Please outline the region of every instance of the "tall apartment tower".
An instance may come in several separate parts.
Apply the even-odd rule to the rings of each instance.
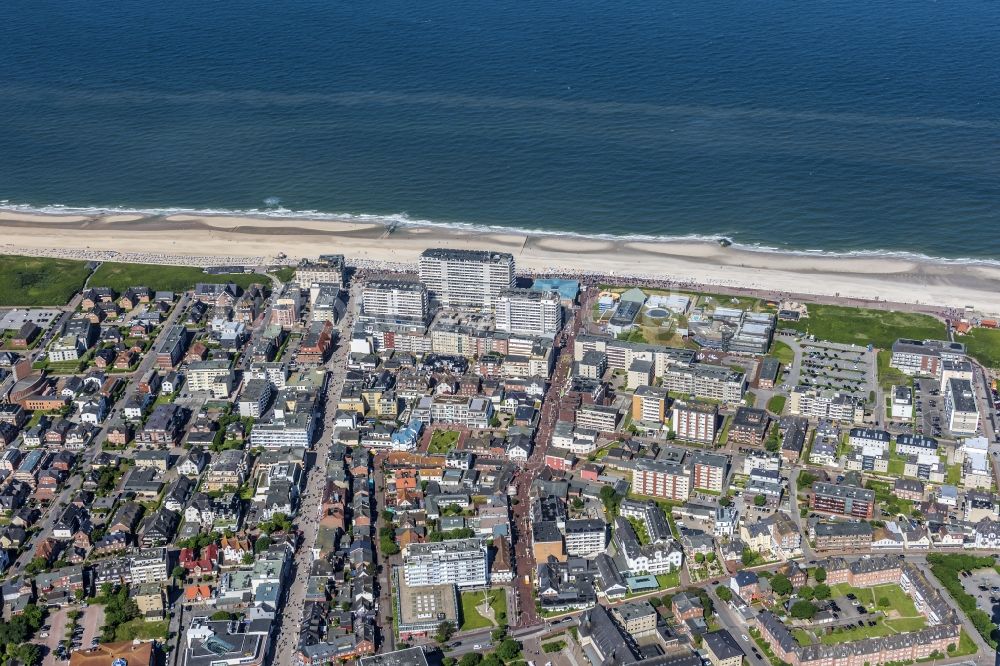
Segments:
[[[421,253],[419,265],[419,276],[430,292],[443,306],[472,308],[484,310],[492,310],[500,293],[513,288],[515,283],[513,256],[509,253],[474,250],[460,250],[432,248]]]
[[[562,325],[562,308],[558,293],[554,291],[539,291],[528,289],[507,289],[497,296],[495,304],[496,326],[498,330],[519,334],[538,336],[554,336]]]
[[[367,282],[363,288],[362,299],[362,316],[383,321],[426,322],[429,311],[429,301],[427,288],[420,282],[391,279],[380,279]]]

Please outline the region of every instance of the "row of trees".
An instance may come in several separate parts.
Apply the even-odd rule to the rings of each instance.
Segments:
[[[26,666],[36,666],[41,663],[42,654],[38,645],[26,642],[42,627],[46,614],[44,607],[32,604],[26,606],[23,613],[12,616],[10,620],[5,622],[0,622],[0,645],[4,645],[0,653],[0,664],[6,665],[17,662]]]
[[[992,557],[979,557],[963,554],[946,554],[932,553],[927,556],[927,560],[934,575],[944,586],[969,618],[980,634],[992,647],[996,648],[1000,639],[1000,632],[987,612],[978,607],[976,599],[966,592],[960,581],[960,572],[992,567],[996,564]]]

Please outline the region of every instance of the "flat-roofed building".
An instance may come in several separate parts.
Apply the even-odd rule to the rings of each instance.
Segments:
[[[791,392],[789,398],[789,413],[819,420],[828,420],[855,423],[862,423],[864,419],[864,400],[857,396],[831,391],[823,391],[805,386],[796,386]]]
[[[563,530],[566,554],[570,556],[590,557],[604,551],[607,545],[607,525],[602,519],[579,519],[575,520],[567,520]]]
[[[777,359],[770,357],[765,357],[761,362],[758,374],[757,384],[758,388],[768,390],[773,389],[777,382],[780,369],[780,363]]]
[[[419,276],[433,297],[445,307],[466,307],[485,310],[492,310],[499,294],[515,287],[515,262],[511,253],[474,250],[463,250],[440,248],[429,248],[422,252],[419,262]]]
[[[419,543],[410,545],[404,558],[403,568],[404,578],[407,584],[414,586],[453,584],[459,587],[483,587],[489,583],[488,574],[487,549],[484,541],[478,538],[450,540],[436,543]]]
[[[581,405],[576,411],[576,423],[578,427],[584,428],[588,428],[602,432],[614,432],[617,428],[619,412],[617,408],[612,406],[596,405]]]
[[[718,407],[712,403],[697,401],[675,401],[671,408],[671,426],[677,438],[681,440],[709,444],[713,443],[717,434],[718,414]]]
[[[456,589],[455,585],[449,584],[426,586],[409,586],[402,576],[396,581],[397,595],[397,606],[399,611],[398,628],[400,640],[409,640],[415,638],[424,638],[434,635],[442,622],[450,622],[456,627],[460,626]]]
[[[875,496],[874,491],[850,485],[838,485],[816,482],[812,487],[812,508],[816,511],[870,520],[874,516]]]
[[[661,424],[665,421],[668,392],[664,388],[643,385],[636,388],[631,405],[631,413],[633,421],[642,421]]]
[[[965,353],[965,346],[960,343],[937,340],[922,340],[899,339],[892,345],[891,367],[898,369],[906,374],[933,377],[939,377],[941,370],[941,364],[943,360],[963,360]]]
[[[963,359],[953,359],[947,358],[942,360],[941,365],[940,382],[942,386],[947,385],[951,378],[964,379],[971,382],[974,378],[973,373],[973,365],[969,360]]]
[[[362,317],[380,321],[401,322],[425,322],[429,315],[429,298],[426,286],[419,282],[394,279],[378,279],[366,282],[362,292]]]
[[[692,473],[692,484],[694,488],[719,492],[723,490],[729,465],[729,459],[726,455],[697,451],[690,456],[690,462]]]
[[[891,414],[893,419],[908,420],[912,419],[913,415],[913,400],[912,391],[909,386],[892,386],[892,393]]]
[[[670,461],[641,459],[633,462],[632,488],[635,493],[678,501],[686,501],[690,495],[691,485],[691,479],[690,470],[682,464]]]
[[[642,601],[629,602],[613,608],[612,612],[615,618],[627,634],[637,638],[653,634],[656,630],[659,614],[649,601],[641,600]]]
[[[516,334],[539,336],[554,336],[562,326],[562,305],[558,294],[554,291],[539,291],[531,289],[509,289],[501,292],[496,299],[495,308],[496,326],[497,330]]]
[[[945,413],[948,420],[948,428],[952,433],[961,434],[973,434],[979,429],[979,413],[972,385],[969,380],[952,378],[945,387]]]

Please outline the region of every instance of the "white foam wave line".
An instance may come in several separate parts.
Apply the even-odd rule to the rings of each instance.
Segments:
[[[949,265],[974,265],[1000,267],[1000,260],[971,257],[938,257],[916,252],[884,249],[839,251],[819,249],[802,249],[784,248],[756,243],[742,243],[725,234],[709,235],[693,234],[669,236],[649,234],[590,234],[577,232],[460,222],[447,222],[410,218],[407,214],[331,213],[312,210],[292,210],[281,207],[262,209],[203,209],[176,207],[154,208],[104,207],[84,207],[58,204],[36,206],[0,200],[0,210],[25,214],[79,216],[123,215],[162,216],[186,215],[204,217],[244,217],[252,219],[322,221],[375,224],[386,226],[424,227],[480,234],[486,233],[524,235],[535,237],[566,238],[608,242],[707,243],[730,242],[733,249],[751,252],[811,257],[846,258],[880,258]]]

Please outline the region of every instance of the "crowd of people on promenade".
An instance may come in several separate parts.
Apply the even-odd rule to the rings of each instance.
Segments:
[[[753,284],[748,280],[714,280],[692,277],[684,279],[667,278],[657,274],[607,272],[582,270],[567,271],[563,268],[551,268],[521,272],[526,275],[560,279],[575,280],[585,285],[596,285],[612,281],[617,286],[634,286],[671,291],[695,291],[709,287],[724,290],[734,295],[742,295],[775,300],[815,300],[816,294],[796,293],[770,290]],[[4,243],[0,248],[0,254],[10,254],[104,262],[109,261],[129,263],[208,267],[213,266],[293,266],[297,260],[280,253],[273,257],[233,255],[195,255],[154,252],[124,252],[86,248],[69,249],[51,248],[26,248]],[[358,277],[417,274],[418,265],[414,262],[400,262],[348,257],[346,261]],[[935,309],[925,304],[897,303],[885,301],[876,296],[869,299],[834,296],[826,296],[825,301],[847,306],[931,312],[943,317],[956,316],[955,312],[942,309]]]

